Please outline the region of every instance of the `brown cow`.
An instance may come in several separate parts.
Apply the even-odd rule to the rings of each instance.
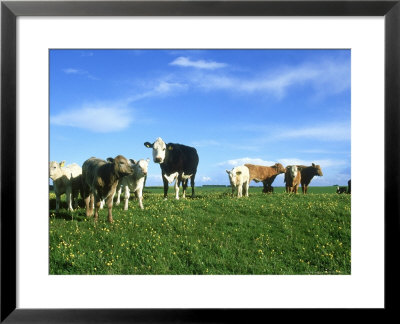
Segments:
[[[100,207],[101,200],[105,199],[108,209],[108,221],[113,223],[112,212],[113,198],[115,194],[118,182],[118,180],[124,176],[132,174],[133,170],[131,162],[119,154],[115,159],[109,157],[106,161],[93,157],[85,161],[82,167],[82,181],[85,205],[86,205],[86,213],[87,217],[91,217],[93,214],[93,206],[95,206],[95,211],[94,218],[96,222],[98,219],[98,211]]]
[[[301,181],[301,173],[298,169],[297,166],[293,165],[294,166],[288,166],[287,165],[285,174],[284,181],[286,184],[286,192],[289,193],[293,193],[297,194],[298,190],[298,186],[300,185]]]
[[[311,166],[297,165],[298,170],[300,170],[301,174],[301,185],[303,194],[307,194],[308,186],[314,176],[323,176],[323,174],[320,166],[313,163],[312,164]]]
[[[285,169],[282,164],[278,163],[272,166],[264,166],[249,164],[244,165],[249,168],[250,176],[249,183],[252,179],[256,182],[263,182],[264,187],[263,190],[264,193],[273,192],[272,184],[278,174],[285,173]]]

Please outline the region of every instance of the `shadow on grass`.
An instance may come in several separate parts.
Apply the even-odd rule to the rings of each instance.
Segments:
[[[63,219],[69,221],[75,220],[76,221],[83,221],[86,217],[85,209],[82,206],[84,205],[82,199],[78,199],[78,208],[76,209],[72,212],[68,211],[66,201],[61,200],[60,203],[60,207],[58,212],[56,212],[56,200],[54,199],[50,199],[49,202],[49,217],[52,219]]]
[[[49,215],[50,219],[63,219],[67,221],[76,221],[80,222],[85,220],[86,218],[86,214],[84,209],[80,208],[71,212],[66,209],[61,209],[57,212],[56,213],[55,209],[49,211]]]

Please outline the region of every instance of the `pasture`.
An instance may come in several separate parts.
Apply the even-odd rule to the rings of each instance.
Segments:
[[[98,223],[86,218],[82,200],[78,201],[81,207],[72,213],[67,211],[64,195],[59,214],[55,213],[55,194],[50,192],[49,211],[49,274],[151,274],[197,274],[228,275],[232,274],[337,275],[347,275],[351,273],[351,195],[335,193],[336,187],[310,187],[308,194],[285,194],[283,188],[276,188],[273,194],[263,194],[260,187],[251,187],[249,197],[231,198],[231,187],[196,187],[197,198],[174,200],[173,187],[169,191],[169,199],[164,201],[161,187],[146,187],[144,191],[144,210],[140,210],[137,199],[131,198],[128,211],[123,211],[123,204],[113,207],[114,224],[106,223],[107,209],[101,210]]]

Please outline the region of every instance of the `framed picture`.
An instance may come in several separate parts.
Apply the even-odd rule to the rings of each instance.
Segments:
[[[240,1],[169,1],[83,2],[75,1],[35,2],[4,1],[1,8],[2,22],[1,186],[1,320],[11,323],[23,321],[80,322],[94,321],[113,322],[149,321],[220,322],[235,318],[238,307],[244,314],[276,308],[394,308],[394,302],[390,297],[398,283],[393,270],[393,257],[398,240],[398,188],[399,139],[398,132],[400,28],[399,24],[400,4],[396,1],[259,1],[247,3]],[[74,147],[63,146],[66,134],[56,127],[73,127],[77,143],[75,150],[81,152],[89,134],[77,130],[88,129],[107,147],[113,146],[97,129],[108,132],[129,126],[133,118],[154,129],[149,116],[156,113],[129,115],[123,103],[81,107],[79,118],[74,118],[74,96],[82,98],[83,84],[76,80],[68,95],[63,97],[63,82],[53,81],[73,76],[93,81],[97,91],[109,91],[111,87],[101,83],[99,77],[112,79],[113,73],[77,67],[70,63],[74,54],[86,59],[99,56],[104,56],[96,65],[111,69],[116,60],[123,66],[125,54],[134,57],[142,69],[136,69],[137,79],[120,74],[121,85],[133,82],[141,92],[115,92],[114,97],[130,104],[155,95],[168,112],[174,111],[165,95],[171,91],[187,91],[188,87],[200,89],[217,102],[222,100],[212,92],[217,87],[229,92],[224,101],[232,107],[225,112],[230,114],[241,100],[248,100],[248,113],[255,113],[250,97],[242,98],[238,92],[256,93],[262,82],[255,66],[261,66],[258,55],[269,58],[271,67],[300,61],[301,54],[315,65],[298,65],[299,69],[286,74],[285,80],[272,80],[262,89],[271,95],[261,100],[265,103],[282,100],[290,89],[286,82],[296,82],[317,88],[330,76],[338,82],[323,86],[334,94],[346,92],[346,97],[338,97],[341,103],[326,102],[320,97],[309,98],[309,109],[314,112],[311,124],[322,124],[310,130],[300,126],[289,138],[305,135],[349,140],[351,107],[351,176],[353,183],[351,202],[351,265],[336,269],[340,275],[297,276],[311,273],[302,272],[265,275],[261,270],[250,277],[246,271],[206,274],[206,268],[191,276],[184,272],[107,272],[119,256],[105,261],[101,274],[118,274],[118,276],[94,276],[96,268],[68,274],[49,259],[54,243],[49,239],[48,210],[54,210],[55,199],[41,201],[42,195],[48,197],[48,187],[39,185],[49,168],[43,165],[56,150],[72,152]],[[200,152],[203,145],[216,147],[217,125],[202,119],[202,124],[209,126],[210,136],[199,141],[188,136]],[[318,109],[318,104],[339,114],[346,114],[348,125],[329,123]],[[216,186],[222,183],[210,162],[198,175],[197,180],[204,185],[214,178]],[[163,117],[173,131],[195,132],[194,116],[188,114],[187,129]],[[157,169],[157,160],[145,146],[153,146],[157,136],[142,140],[142,150],[148,150],[152,169]],[[371,290],[356,302],[352,291],[366,285],[367,279]],[[106,119],[94,124],[93,112],[100,107]],[[220,71],[229,65],[231,74],[199,73],[199,69]],[[372,166],[381,165],[373,180],[367,174]],[[338,65],[322,64],[319,55],[322,51],[326,62],[333,59]],[[166,74],[159,62],[180,72]],[[69,249],[68,264],[73,265],[76,255]],[[338,303],[334,298],[347,287],[348,291]],[[236,56],[250,64],[233,65]],[[155,185],[163,179],[158,175],[148,183]],[[322,74],[309,72],[318,63]],[[59,242],[71,246],[78,243],[67,239]],[[249,146],[251,138],[235,144]],[[232,167],[250,160],[226,163]],[[302,94],[296,94],[291,105],[300,100]],[[62,105],[71,107],[66,118]],[[207,60],[203,54],[207,50],[213,59]],[[245,81],[239,79],[239,75],[252,76]],[[294,114],[294,110],[287,109],[286,114]],[[273,132],[263,134],[272,139]],[[341,104],[348,108],[343,110],[337,108]],[[106,296],[114,296],[113,301],[108,301]],[[150,71],[148,81],[144,70]],[[283,290],[291,297],[280,295]],[[188,67],[196,71],[189,75]],[[145,127],[137,132],[145,134]],[[48,211],[43,218],[43,207]],[[161,77],[154,83],[156,74]],[[217,119],[224,120],[222,113]],[[122,118],[112,119],[117,114]]]

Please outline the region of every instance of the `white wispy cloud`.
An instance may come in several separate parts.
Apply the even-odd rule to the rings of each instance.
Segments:
[[[251,164],[267,166],[271,166],[278,162],[285,166],[290,165],[312,165],[312,163],[319,165],[322,167],[344,167],[348,162],[344,160],[326,159],[307,160],[296,158],[282,158],[275,161],[271,161],[265,160],[261,158],[253,158],[245,157],[241,158],[224,161],[217,164],[219,166],[228,166],[233,167],[246,164]]]
[[[332,123],[315,126],[312,126],[295,129],[290,129],[282,130],[279,132],[275,132],[274,139],[297,139],[301,138],[306,139],[312,139],[322,141],[347,141],[351,139],[351,132],[350,123],[344,123]]]
[[[85,71],[79,69],[71,68],[65,68],[67,69],[63,69],[63,72],[67,74],[83,74]]]
[[[191,60],[186,57],[181,56],[168,64],[172,65],[197,68],[194,72],[176,72],[159,76],[150,80],[135,80],[134,87],[137,93],[128,97],[127,101],[132,102],[153,97],[179,94],[185,91],[197,90],[208,91],[231,91],[235,93],[248,94],[263,94],[275,97],[281,99],[287,95],[291,87],[298,85],[308,85],[314,88],[313,96],[316,98],[322,97],[328,94],[341,92],[350,87],[350,77],[349,64],[346,62],[332,62],[306,63],[296,66],[290,66],[278,67],[273,70],[261,72],[258,70],[256,75],[243,75],[239,76],[215,70],[227,66],[227,64],[213,61],[196,60]],[[64,73],[77,74],[85,73],[87,72],[75,69],[66,69]]]
[[[87,71],[81,69],[73,68],[66,68],[62,71],[66,74],[77,75],[81,75],[85,76],[90,79],[93,80],[98,80],[100,79],[96,77],[91,74]]]
[[[205,73],[199,73],[188,76],[188,82],[193,86],[210,91],[223,90],[228,90],[251,94],[254,93],[262,93],[274,96],[278,98],[282,98],[287,94],[289,89],[294,86],[310,86],[314,88],[314,97],[322,97],[331,94],[339,93],[350,88],[350,65],[346,62],[328,62],[306,63],[301,65],[288,67],[288,66],[277,68],[270,71],[260,72],[254,76],[246,76],[238,77],[227,74]]]
[[[83,51],[81,53],[81,57],[90,57],[94,56],[94,53],[93,52]]]
[[[196,61],[192,60],[187,57],[182,56],[177,58],[169,64],[172,65],[183,67],[190,67],[200,69],[213,70],[223,68],[227,66],[227,64],[213,61],[197,60]]]
[[[306,125],[302,127],[298,126],[294,127],[289,127],[284,125],[270,124],[243,124],[231,125],[228,127],[239,130],[244,132],[253,134],[253,141],[261,143],[275,142],[281,140],[310,139],[308,140],[333,142],[348,141],[351,139],[351,121],[338,121],[336,122],[327,122],[316,125]],[[314,153],[323,152],[319,150],[307,152],[303,150],[300,152],[309,153]]]
[[[84,129],[94,132],[101,133],[116,132],[127,128],[132,123],[133,119],[132,112],[128,109],[124,107],[101,105],[96,105],[94,106],[85,106],[81,108],[68,110],[63,111],[57,115],[50,116],[50,123],[54,125],[73,127]]]
[[[245,164],[265,165],[271,166],[269,165],[274,165],[276,162],[264,160],[260,158],[253,158],[245,157],[243,158],[233,159],[221,162],[216,165],[221,166],[225,166],[234,167]]]
[[[218,146],[223,145],[219,142],[214,140],[200,140],[196,141],[193,141],[191,144],[196,147],[205,147],[214,146]]]
[[[161,96],[172,95],[184,91],[188,89],[188,85],[184,83],[178,82],[171,82],[163,80],[159,80],[159,81],[152,85],[146,87],[150,88],[150,89],[127,97],[124,101],[128,104],[133,102],[147,98]]]
[[[201,178],[202,182],[208,182],[212,180],[211,177],[205,176],[204,176]]]

